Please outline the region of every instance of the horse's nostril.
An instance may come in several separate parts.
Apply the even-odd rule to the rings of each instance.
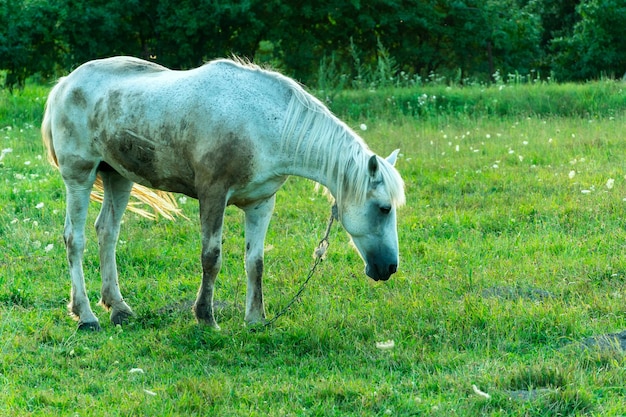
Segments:
[[[396,273],[397,271],[397,264],[392,264],[390,265],[389,266],[389,273],[392,274]]]

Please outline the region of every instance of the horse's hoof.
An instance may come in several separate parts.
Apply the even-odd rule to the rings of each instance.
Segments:
[[[260,313],[250,314],[249,314],[244,318],[244,322],[246,326],[250,327],[263,326],[268,322],[263,312]]]
[[[204,320],[201,320],[197,319],[198,324],[204,328],[208,328],[215,331],[221,331],[221,327],[214,321],[212,322]]]
[[[265,330],[268,325],[268,321],[265,320],[261,322],[248,323],[247,321],[245,324],[246,327],[250,333],[256,333]]]
[[[98,321],[94,321],[96,322],[79,322],[78,326],[78,330],[83,331],[91,331],[96,332],[101,330],[101,328]]]
[[[122,310],[118,310],[112,312],[110,319],[113,325],[121,325],[129,320],[135,314],[131,311]]]
[[[220,327],[215,320],[216,319],[209,319],[198,317],[196,317],[196,318],[198,325],[204,328],[208,328],[216,331],[220,331],[221,329]]]

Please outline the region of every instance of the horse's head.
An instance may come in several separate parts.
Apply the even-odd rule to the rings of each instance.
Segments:
[[[366,197],[363,202],[343,201],[338,207],[339,219],[350,236],[359,253],[365,262],[365,274],[375,280],[387,280],[397,271],[399,262],[399,255],[396,214],[397,206],[404,203],[403,182],[393,167],[399,150],[395,150],[385,161],[375,155],[369,158],[367,167],[369,178]]]

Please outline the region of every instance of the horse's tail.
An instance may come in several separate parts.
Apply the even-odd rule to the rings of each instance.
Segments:
[[[58,162],[56,154],[54,150],[53,144],[49,104],[56,89],[56,85],[51,92],[47,101],[46,101],[43,119],[41,128],[42,140],[47,152],[48,160],[51,165],[58,168]]]
[[[172,193],[152,189],[135,183],[131,191],[131,195],[138,201],[130,201],[127,209],[142,216],[153,220],[160,216],[173,221],[177,216],[185,217],[178,205]],[[98,202],[102,203],[104,196],[103,189],[103,184],[100,175],[98,175],[94,184],[95,190],[91,192],[91,199]],[[141,205],[147,205],[151,207],[153,211],[149,211],[142,208]]]
[[[131,201],[128,206],[128,209],[144,217],[151,219],[156,219],[159,215],[169,220],[173,220],[178,216],[185,217],[178,205],[172,193],[152,189],[138,184],[134,184],[131,194],[138,201]],[[58,169],[59,165],[53,144],[53,137],[51,125],[50,104],[53,99],[56,89],[56,85],[51,92],[45,106],[41,129],[43,143],[47,151],[48,160],[52,166]],[[104,187],[100,175],[97,175],[94,185],[95,190],[91,192],[91,199],[98,202],[102,203],[104,196]],[[151,207],[153,211],[148,211],[142,208],[141,205],[147,205]]]

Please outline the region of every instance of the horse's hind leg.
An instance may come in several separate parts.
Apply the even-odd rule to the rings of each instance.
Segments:
[[[96,166],[86,161],[74,165],[82,168],[67,168],[61,165],[60,169],[66,185],[66,214],[64,235],[72,285],[70,301],[68,305],[71,314],[79,320],[79,329],[99,330],[100,326],[98,320],[91,309],[86,290],[83,271],[83,257],[85,246],[85,226],[91,190],[95,179]]]
[[[99,172],[104,188],[104,197],[102,207],[95,224],[99,246],[100,267],[102,279],[101,297],[100,304],[111,311],[110,319],[113,324],[122,324],[124,320],[133,315],[131,308],[124,302],[119,287],[115,251],[120,229],[121,219],[128,202],[133,183],[112,170],[104,170]]]
[[[247,284],[245,318],[245,322],[251,325],[265,323],[265,316],[262,286],[262,278],[264,267],[264,243],[267,230],[270,222],[274,207],[275,201],[275,196],[273,196],[262,203],[249,206],[244,208],[245,214],[245,238],[246,242],[245,263],[247,278]]]

